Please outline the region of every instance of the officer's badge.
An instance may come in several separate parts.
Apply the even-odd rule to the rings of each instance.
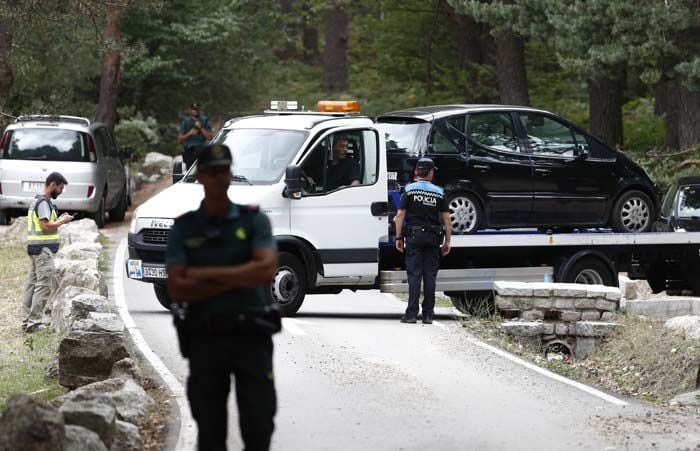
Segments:
[[[242,227],[239,227],[235,232],[236,237],[241,240],[245,240],[247,238],[247,234],[246,230]]]

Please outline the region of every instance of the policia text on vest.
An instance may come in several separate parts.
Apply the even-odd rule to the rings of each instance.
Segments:
[[[63,192],[64,186],[69,184],[60,173],[54,172],[47,177],[43,192],[36,195],[28,210],[27,233],[27,251],[30,258],[30,268],[25,288],[22,309],[22,327],[24,331],[30,333],[45,327],[42,322],[44,306],[50,294],[52,278],[54,269],[54,254],[58,251],[60,239],[58,228],[62,225],[72,221],[73,217],[67,214],[62,214],[59,218],[52,199],[56,199]]]

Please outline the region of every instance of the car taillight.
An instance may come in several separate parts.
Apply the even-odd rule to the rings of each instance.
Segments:
[[[87,196],[88,198],[92,197],[92,195],[94,192],[94,187],[93,185],[89,185],[88,187]]]
[[[94,143],[92,136],[88,135],[87,141],[89,156],[89,160],[92,162],[96,161],[96,155]],[[87,196],[90,197],[90,194]],[[90,187],[93,188],[94,190],[94,187]]]

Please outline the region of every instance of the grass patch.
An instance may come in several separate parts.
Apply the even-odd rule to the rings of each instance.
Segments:
[[[5,242],[0,244],[0,284],[3,288],[0,293],[0,317],[4,319],[0,324],[0,411],[4,408],[6,402],[11,395],[18,392],[28,393],[38,399],[47,400],[64,393],[65,389],[56,382],[45,377],[45,369],[54,358],[61,336],[45,331],[26,336],[21,330],[21,308],[24,285],[28,270],[29,259],[24,246],[16,243]]]
[[[103,251],[110,245],[110,238],[100,232],[98,235],[97,242],[102,245],[103,250],[100,254],[98,258],[98,269],[102,274],[106,273],[109,269],[110,264],[108,252]]]
[[[663,323],[652,321],[635,316],[619,314],[614,320],[624,326],[604,341],[598,343],[593,353],[583,360],[546,360],[542,346],[535,342],[506,335],[499,329],[503,319],[497,316],[477,317],[467,317],[463,319],[463,328],[485,341],[568,378],[599,387],[627,396],[654,403],[666,402],[676,395],[694,390],[700,358],[700,340],[689,340],[678,334],[663,328]]]
[[[436,292],[435,303],[435,307],[452,307],[453,305],[449,297],[445,296],[442,292]],[[398,299],[404,302],[408,302],[408,293],[393,293]],[[421,303],[422,301],[422,291],[421,293]]]

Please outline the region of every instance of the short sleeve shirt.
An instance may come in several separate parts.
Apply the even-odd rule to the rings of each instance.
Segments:
[[[349,186],[354,180],[360,181],[360,165],[351,158],[344,158],[335,163],[328,164],[327,173],[327,190],[332,190],[342,186]]]
[[[194,127],[196,121],[198,120],[203,128],[210,131],[212,130],[212,126],[210,121],[208,117],[201,113],[198,119],[191,116],[191,115],[184,118],[180,126],[180,133],[186,133]],[[185,141],[185,146],[188,147],[196,145],[204,144],[208,141],[201,132],[193,136],[188,137]]]
[[[449,211],[448,205],[445,198],[443,189],[425,180],[419,180],[406,186],[406,188],[400,199],[399,208],[406,210],[406,225],[413,226],[442,226],[441,213]]]
[[[202,204],[198,210],[192,211],[178,218],[170,231],[166,255],[166,265],[169,267],[177,265],[198,266],[231,266],[243,264],[251,259],[254,250],[262,248],[276,248],[276,243],[272,234],[269,220],[264,213],[246,206],[231,203],[228,214],[223,218],[209,218]],[[266,306],[262,287],[236,288],[215,296],[203,302],[195,304],[197,308],[210,313],[241,313],[261,311]]]
[[[50,199],[45,201],[41,201],[37,203],[36,210],[37,218],[41,220],[41,219],[45,219],[49,220],[51,216],[52,209],[52,205],[50,203]]]

